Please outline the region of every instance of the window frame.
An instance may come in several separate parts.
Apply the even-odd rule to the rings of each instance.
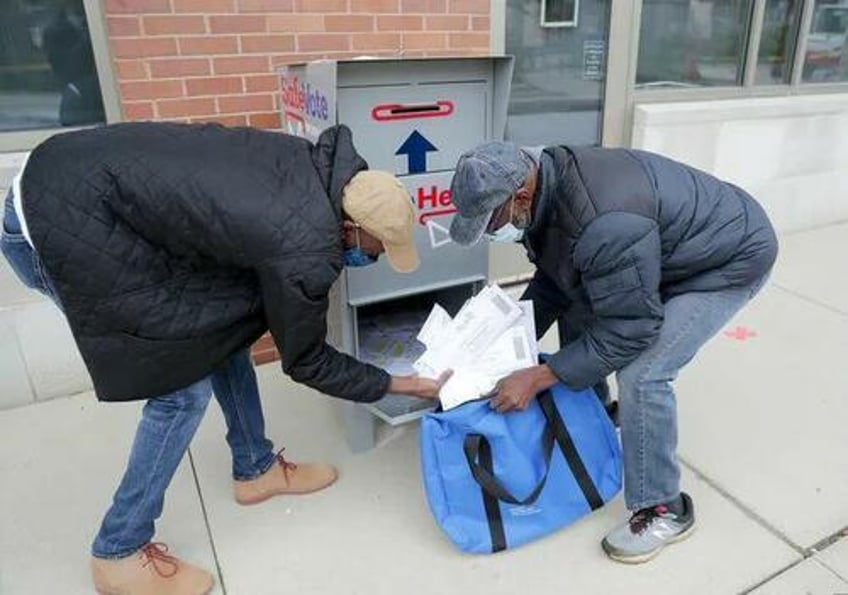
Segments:
[[[101,91],[101,96],[107,123],[119,122],[122,118],[122,109],[109,47],[106,23],[103,9],[100,0],[83,0]],[[28,151],[55,134],[87,127],[57,127],[50,128],[16,131],[0,131],[0,152],[13,152]]]
[[[580,0],[574,0],[574,19],[567,21],[547,21],[545,17],[548,0],[541,0],[540,13],[540,28],[574,28],[578,27],[579,22]]]
[[[677,88],[661,88],[649,89],[637,87],[635,83],[635,70],[638,66],[638,55],[634,61],[632,90],[633,100],[643,103],[765,97],[848,92],[848,81],[828,82],[803,82],[802,76],[814,10],[815,0],[803,0],[800,16],[792,31],[795,42],[791,57],[786,58],[791,69],[787,83],[763,84],[756,84],[756,73],[759,57],[759,49],[765,16],[766,0],[754,0],[748,27],[747,46],[744,52],[743,75],[741,84],[711,87]],[[642,0],[634,0],[640,15],[642,8]],[[641,31],[637,29],[634,34],[639,37]],[[635,19],[637,28],[640,24],[639,19]]]
[[[629,146],[633,128],[634,106],[639,103],[681,102],[836,94],[848,94],[848,81],[836,82],[805,82],[801,80],[814,9],[814,0],[803,0],[795,36],[795,50],[787,65],[791,70],[786,83],[774,84],[753,84],[755,69],[749,73],[747,60],[744,66],[742,85],[717,87],[639,89],[635,87],[641,29],[642,0],[613,0],[611,7],[601,132],[603,146]],[[491,26],[491,47],[493,54],[499,55],[505,53],[506,17],[506,3],[502,0],[490,2]],[[747,58],[752,51],[758,58],[759,44],[754,47],[752,36],[762,37],[762,28],[765,15],[765,0],[754,0],[752,15],[758,18],[749,25],[748,46],[743,55]]]

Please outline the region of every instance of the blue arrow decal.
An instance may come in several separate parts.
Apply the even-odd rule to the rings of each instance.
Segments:
[[[407,155],[408,159],[408,173],[413,174],[423,173],[427,171],[427,153],[439,150],[434,145],[415,129],[395,153],[395,155]]]

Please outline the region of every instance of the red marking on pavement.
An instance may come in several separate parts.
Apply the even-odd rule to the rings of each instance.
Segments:
[[[725,337],[739,341],[743,342],[747,340],[758,336],[758,333],[752,330],[742,326],[738,326],[733,329],[726,331],[723,333]]]

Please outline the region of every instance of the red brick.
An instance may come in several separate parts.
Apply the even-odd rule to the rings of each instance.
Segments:
[[[149,61],[149,65],[151,74],[154,78],[177,78],[187,76],[193,76],[206,75],[211,74],[209,60],[205,58],[174,58],[172,59],[162,59]]]
[[[213,33],[264,33],[267,29],[266,16],[244,15],[231,15],[227,16],[210,16],[210,31]]]
[[[244,92],[244,85],[241,77],[209,77],[207,78],[193,78],[185,80],[186,90],[187,96],[199,96],[237,94]]]
[[[107,25],[110,37],[138,36],[141,32],[140,18],[133,16],[112,16],[107,18]]]
[[[295,0],[295,8],[296,12],[307,13],[344,13],[348,12],[348,4],[347,0]]]
[[[255,351],[263,351],[275,348],[275,343],[273,337],[270,333],[266,333],[261,337],[253,344],[252,349]]]
[[[432,57],[461,57],[477,55],[481,55],[481,52],[470,49],[450,49],[446,50],[435,50],[427,51],[425,55]]]
[[[169,118],[193,116],[211,115],[215,113],[215,100],[212,98],[192,98],[188,99],[183,99],[163,100],[156,103],[159,116],[165,118]]]
[[[302,34],[297,36],[297,52],[341,51],[350,49],[350,35],[340,34]]]
[[[213,65],[215,74],[235,74],[262,73],[271,71],[269,59],[267,56],[241,56],[237,57],[232,57],[214,58]]]
[[[238,8],[239,12],[263,12],[267,13],[274,12],[291,12],[293,9],[293,0],[238,0]]]
[[[489,47],[489,33],[475,33],[450,34],[449,43],[451,47],[456,48]]]
[[[454,13],[464,13],[489,14],[490,11],[489,0],[450,0],[449,8],[449,12]]]
[[[126,120],[149,120],[154,118],[153,102],[123,102],[123,115]]]
[[[229,115],[225,116],[221,115],[216,115],[214,116],[207,116],[194,118],[190,119],[192,123],[215,123],[227,126],[247,126],[247,117],[244,115]]]
[[[234,36],[219,36],[217,37],[187,37],[179,39],[179,43],[180,53],[184,55],[200,55],[233,54],[238,53],[238,38]]]
[[[177,47],[176,40],[172,38],[163,38],[149,39],[145,38],[123,39],[113,39],[111,43],[115,59],[128,58],[140,58],[145,57],[177,55]]]
[[[394,33],[364,33],[351,35],[353,50],[390,49],[399,49],[401,46],[401,39],[400,34]]]
[[[252,114],[248,116],[249,125],[253,127],[273,130],[281,128],[280,112],[267,112],[269,113],[256,114]]]
[[[271,57],[272,69],[276,70],[279,66],[291,64],[296,64],[324,58],[328,58],[332,56],[332,54],[324,53],[312,53],[298,52],[296,53],[292,53],[276,55]],[[351,57],[346,55],[345,57]]]
[[[241,36],[241,53],[274,53],[295,51],[295,40],[294,35],[284,34],[277,34],[273,35]]]
[[[164,81],[146,81],[128,82],[120,84],[122,99],[126,101],[180,97],[184,95],[182,81],[176,80],[168,80]]]
[[[471,17],[472,26],[472,30],[479,31],[490,31],[491,25],[490,21],[490,17],[486,16],[484,17],[476,16]]]
[[[445,13],[447,10],[447,0],[401,0],[401,13]]]
[[[191,15],[173,15],[169,16],[150,16],[144,17],[143,22],[144,30],[146,35],[181,34],[194,34],[206,32],[206,25],[204,17]]]
[[[173,0],[174,6],[174,12],[206,14],[223,13],[230,13],[235,12],[235,0]]]
[[[429,31],[466,31],[469,27],[469,17],[465,15],[449,15],[445,16],[430,16],[426,17],[426,23],[425,28]]]
[[[398,13],[400,8],[399,4],[399,0],[351,0],[351,12],[356,13],[366,13],[370,14],[379,13]]]
[[[258,366],[271,363],[280,359],[279,353],[275,350],[258,353],[253,353],[253,358],[254,364]]]
[[[121,13],[132,14],[171,13],[170,0],[106,0],[105,5],[105,13],[108,15]]]
[[[268,74],[266,75],[258,75],[246,77],[245,82],[245,88],[247,93],[267,92],[276,92],[279,88],[279,79],[277,74]]]
[[[115,63],[117,78],[121,81],[144,79],[148,79],[148,74],[143,61],[139,60],[116,60]]]
[[[269,94],[263,94],[259,95],[245,95],[234,97],[222,97],[218,99],[219,113],[225,113],[265,112],[271,111],[274,107],[273,96]]]
[[[403,33],[403,48],[406,50],[419,50],[442,49],[447,48],[447,34],[443,33]]]
[[[423,29],[423,18],[419,16],[377,16],[377,29],[400,32],[403,31],[415,31]]]
[[[324,16],[324,24],[327,32],[334,32],[345,33],[361,31],[374,31],[374,16],[350,15],[336,15],[334,16]]]
[[[297,33],[302,32],[319,32],[324,31],[324,16],[315,14],[305,15],[294,14],[288,15],[276,15],[268,15],[267,20],[268,31],[277,31]]]

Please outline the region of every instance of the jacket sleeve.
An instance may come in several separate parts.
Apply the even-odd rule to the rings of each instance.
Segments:
[[[583,333],[556,353],[548,362],[555,374],[573,389],[582,389],[594,385],[610,374],[627,366],[656,340],[662,325],[664,308],[660,297],[661,263],[660,237],[655,221],[638,215],[618,212],[602,215],[591,222],[578,241],[573,255],[575,268],[581,275],[582,285],[588,296],[592,317]]]
[[[537,269],[520,300],[529,300],[533,302],[533,308],[537,340],[544,336],[553,324],[564,314],[567,304],[567,299],[557,287],[552,279]]]
[[[327,254],[309,255],[300,254],[295,257],[285,257],[259,266],[259,277],[265,313],[271,332],[281,356],[283,371],[294,380],[325,394],[351,401],[370,402],[378,400],[386,394],[391,377],[383,370],[338,351],[326,343],[327,325],[326,317],[329,305],[329,291],[338,274]]]

